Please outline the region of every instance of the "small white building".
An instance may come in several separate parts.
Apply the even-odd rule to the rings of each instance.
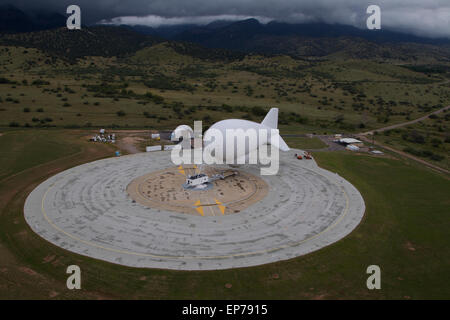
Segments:
[[[162,151],[160,150],[162,150],[162,146],[160,145],[156,145],[158,146],[147,146],[146,148],[146,152]]]
[[[339,139],[339,143],[347,146],[348,145],[354,145],[360,147],[362,147],[364,145],[362,141],[352,138],[341,138],[343,139]]]
[[[194,133],[191,127],[190,127],[186,125],[180,125],[172,132],[170,140],[174,142],[179,142],[180,138],[180,137],[184,136],[192,138],[194,137]],[[175,137],[179,136],[178,137],[178,138]]]
[[[346,149],[352,151],[359,151],[360,148],[358,146],[351,144],[350,144],[346,146]]]

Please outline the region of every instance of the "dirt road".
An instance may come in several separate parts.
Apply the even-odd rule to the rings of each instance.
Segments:
[[[442,108],[424,116],[414,120],[389,126],[382,128],[358,134],[362,136],[372,135],[375,131],[379,132],[383,132],[385,131],[394,129],[412,124],[425,120],[431,115],[436,115],[450,109],[450,106],[449,106]]]
[[[437,166],[424,160],[407,153],[393,148],[380,143],[376,141],[373,141],[373,144],[393,152],[398,154],[404,157],[408,158],[425,165],[433,169],[446,174],[450,174],[450,171],[447,170],[443,168]],[[366,142],[372,143],[371,139],[361,134],[360,138]]]
[[[425,165],[428,167],[443,173],[448,174],[450,173],[450,171],[443,168],[437,166],[424,160],[402,151],[393,148],[380,143],[376,141],[371,141],[373,140],[367,136],[371,136],[375,131],[379,133],[382,132],[398,128],[419,122],[427,119],[431,115],[436,115],[450,109],[450,105],[446,107],[442,108],[431,113],[414,120],[402,123],[397,124],[382,128],[362,133],[357,135],[360,139],[378,146],[398,154],[402,156],[410,159]]]

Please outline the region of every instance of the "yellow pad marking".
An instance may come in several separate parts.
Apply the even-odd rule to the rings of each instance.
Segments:
[[[215,200],[215,201],[218,206],[218,207],[220,210],[222,214],[223,215],[224,215],[226,207],[227,206],[222,205],[222,203],[216,199]]]
[[[199,212],[203,217],[204,215],[203,206],[202,208],[201,203],[199,199],[198,201],[196,201],[194,205],[197,207],[195,208],[197,212]]]
[[[181,174],[185,175],[185,172],[181,164],[178,168],[178,170]]]

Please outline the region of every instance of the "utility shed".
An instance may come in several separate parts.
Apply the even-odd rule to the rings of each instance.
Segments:
[[[352,138],[342,138],[344,139],[340,139],[339,142],[340,143],[344,145],[354,145],[360,147],[362,147],[364,145],[362,141]]]
[[[357,146],[353,144],[348,144],[350,145],[347,145],[346,149],[352,151],[359,151],[360,148]]]

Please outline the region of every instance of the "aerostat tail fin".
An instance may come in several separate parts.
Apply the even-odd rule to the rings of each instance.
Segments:
[[[278,133],[276,137],[274,137],[273,142],[271,138],[271,144],[275,147],[282,151],[289,151],[290,149],[286,143]]]
[[[261,123],[263,125],[268,127],[272,129],[277,129],[278,125],[278,108],[271,108],[270,110],[264,119]],[[278,139],[275,139],[275,143],[274,141],[273,145],[282,151],[289,151],[290,149],[286,143],[278,133]]]
[[[278,125],[278,108],[271,108],[270,110],[264,119],[261,123],[262,125],[275,129],[277,129]]]

